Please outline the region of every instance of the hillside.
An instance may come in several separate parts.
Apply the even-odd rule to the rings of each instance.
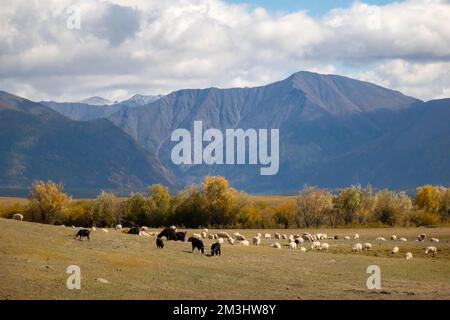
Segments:
[[[155,239],[125,234],[113,229],[106,233],[98,229],[92,232],[90,241],[73,240],[77,229],[0,219],[0,299],[227,299],[294,299],[450,299],[450,285],[448,272],[450,265],[449,228],[421,229],[359,229],[307,230],[313,232],[323,232],[342,236],[359,232],[362,242],[371,242],[378,236],[388,237],[392,232],[412,239],[422,232],[440,239],[438,255],[425,255],[423,251],[424,243],[412,241],[399,245],[401,252],[397,255],[390,254],[392,243],[376,244],[372,250],[355,254],[350,252],[351,244],[346,240],[331,241],[329,252],[288,250],[286,240],[280,241],[283,247],[278,250],[270,247],[274,240],[263,240],[260,246],[234,246],[224,243],[220,257],[192,254],[190,243],[166,241],[164,249],[156,249]],[[367,267],[373,264],[380,266],[382,273],[382,291],[366,289]],[[66,286],[67,277],[66,268],[71,265],[78,265],[81,271],[81,290],[68,290]],[[286,232],[286,230],[238,230],[249,239],[258,232]],[[407,249],[415,255],[412,261],[407,261],[403,256]],[[279,272],[290,265],[299,266],[298,270],[290,272]],[[212,240],[204,240],[208,250]],[[304,231],[291,229],[289,233],[300,233]],[[109,283],[98,282],[98,278],[106,279]],[[189,235],[199,230],[188,230]],[[212,234],[218,230],[209,230]],[[231,233],[237,230],[226,230]]]
[[[25,191],[35,179],[63,182],[68,190],[79,196],[96,194],[102,189],[110,189],[120,192],[128,192],[132,190],[143,190],[146,185],[157,181],[170,184],[174,181],[161,164],[147,152],[140,147],[128,136],[106,119],[101,119],[89,122],[79,122],[73,121],[42,105],[12,95],[4,92],[0,92],[0,188],[20,189]]]

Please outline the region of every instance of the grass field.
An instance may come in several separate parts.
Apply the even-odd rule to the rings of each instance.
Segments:
[[[165,242],[165,249],[156,249],[155,239],[126,234],[110,229],[108,233],[97,230],[91,235],[91,241],[74,240],[75,229],[2,219],[0,220],[0,299],[7,299],[450,299],[450,228],[420,229],[350,229],[320,230],[326,233],[344,236],[358,232],[362,238],[358,242],[372,242],[373,250],[360,253],[350,253],[351,246],[354,241],[329,240],[330,248],[328,252],[309,251],[304,253],[287,249],[287,240],[282,241],[282,250],[269,247],[274,240],[263,240],[260,247],[247,247],[224,244],[221,257],[211,257],[191,253],[190,242]],[[69,290],[66,286],[66,267],[74,264],[81,268],[81,290]],[[374,264],[381,268],[381,290],[366,289],[367,267]],[[421,243],[413,240],[421,232],[440,239],[437,256],[425,255],[423,249],[432,242]],[[408,237],[408,243],[388,241],[380,245],[373,240],[380,235],[388,238],[392,234]],[[249,238],[259,230],[238,230]],[[410,262],[405,259],[405,251],[411,251],[415,257]],[[400,253],[396,255],[389,254],[394,245],[400,246]],[[300,233],[305,230],[288,230],[288,234]],[[110,283],[100,283],[97,278],[105,278]],[[205,240],[207,248],[211,245],[211,240]],[[271,233],[284,230],[264,230]]]

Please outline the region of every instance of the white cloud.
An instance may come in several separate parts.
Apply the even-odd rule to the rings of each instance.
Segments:
[[[101,95],[113,100],[124,98],[135,93],[158,94],[189,87],[220,87],[260,85],[279,80],[299,70],[344,74],[375,82],[423,99],[448,96],[450,91],[449,65],[450,61],[450,1],[426,0],[412,0],[377,6],[357,2],[350,8],[333,10],[323,17],[313,17],[304,12],[282,14],[269,12],[262,8],[250,9],[244,5],[231,5],[219,0],[174,0],[170,1],[120,0],[48,0],[36,1],[18,0],[3,3],[0,13],[0,88],[36,100],[43,99],[76,100],[92,95]],[[81,30],[66,29],[67,8],[76,4],[81,10]]]

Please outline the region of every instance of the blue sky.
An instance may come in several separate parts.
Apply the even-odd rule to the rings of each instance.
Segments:
[[[244,3],[253,6],[260,6],[265,8],[270,11],[275,11],[290,12],[302,10],[307,10],[312,16],[319,16],[324,14],[334,8],[343,8],[350,7],[355,0],[225,0],[230,3]],[[383,5],[387,3],[396,2],[391,0],[366,0],[360,1],[369,4]]]

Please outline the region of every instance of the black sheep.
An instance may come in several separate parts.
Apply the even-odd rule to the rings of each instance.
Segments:
[[[87,237],[88,240],[90,240],[90,233],[91,231],[87,229],[82,229],[78,231],[75,237],[75,239],[79,238],[79,240],[82,240],[83,237]]]
[[[130,234],[139,235],[141,230],[141,228],[139,227],[133,227],[129,229],[128,234]]]
[[[176,241],[180,241],[184,242],[185,241],[185,237],[187,232],[177,232],[175,233]]]
[[[214,243],[213,245],[212,243],[211,250],[211,256],[215,256],[216,255],[220,256],[221,254],[221,244],[219,243]]]
[[[192,237],[191,237],[187,240],[192,243],[192,251],[194,254],[194,250],[197,249],[199,251],[203,254],[204,252],[204,245],[202,241],[202,240]]]
[[[164,243],[162,239],[161,238],[157,238],[156,240],[156,244],[157,248],[159,248],[163,249],[164,247]]]
[[[176,241],[177,239],[176,233],[174,229],[170,228],[165,228],[157,237],[159,238],[166,237],[167,240],[172,240]]]

